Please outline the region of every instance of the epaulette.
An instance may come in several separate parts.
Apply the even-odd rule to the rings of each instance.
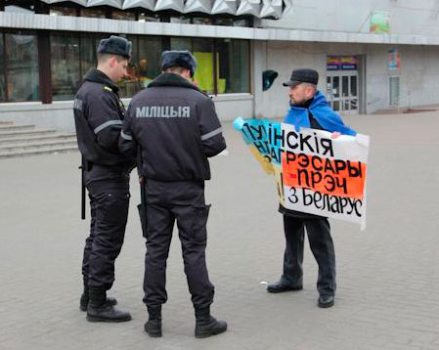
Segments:
[[[106,86],[104,86],[103,89],[104,91],[113,92],[113,91],[110,87]]]

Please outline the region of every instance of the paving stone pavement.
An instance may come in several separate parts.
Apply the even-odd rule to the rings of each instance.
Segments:
[[[201,340],[193,338],[194,318],[186,283],[178,238],[174,236],[168,263],[167,285],[170,300],[164,307],[164,336],[159,339],[151,339],[142,330],[147,315],[142,301],[144,246],[135,206],[140,201],[136,179],[132,177],[132,198],[125,244],[116,265],[116,282],[110,294],[117,297],[121,307],[132,312],[133,321],[121,324],[89,324],[78,308],[81,285],[80,267],[83,243],[87,233],[88,221],[80,221],[79,157],[77,153],[0,160],[0,350],[143,349],[171,350],[190,349],[233,349],[362,350],[435,350],[439,349],[439,177],[439,142],[436,135],[439,128],[439,111],[414,114],[354,116],[344,118],[354,127],[371,137],[368,186],[368,227],[363,233],[357,225],[331,220],[337,253],[338,287],[335,307],[323,310],[316,306],[316,264],[307,246],[305,252],[304,291],[272,295],[266,293],[264,282],[276,281],[280,275],[284,240],[273,180],[264,174],[230,124],[224,124],[230,155],[211,160],[213,179],[207,185],[207,200],[213,204],[208,226],[209,234],[207,255],[210,277],[216,287],[215,302],[212,309],[215,316],[228,321],[230,330],[223,335]]]

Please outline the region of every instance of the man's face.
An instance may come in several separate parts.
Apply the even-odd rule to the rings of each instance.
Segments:
[[[311,86],[307,84],[301,83],[298,84],[294,86],[289,86],[289,96],[292,103],[298,105],[303,104],[314,96],[315,89]]]
[[[111,59],[111,65],[110,63],[112,74],[112,80],[116,82],[123,78],[123,77],[127,75],[128,61],[128,59],[118,59],[117,57],[113,56]]]

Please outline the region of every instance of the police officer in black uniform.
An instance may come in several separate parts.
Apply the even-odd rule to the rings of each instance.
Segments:
[[[225,332],[227,328],[226,322],[216,320],[210,313],[210,306],[213,301],[214,287],[209,280],[205,257],[207,237],[206,226],[209,208],[205,203],[204,192],[204,182],[211,177],[208,158],[216,155],[225,149],[226,145],[213,102],[191,82],[196,66],[196,60],[189,51],[165,51],[162,55],[162,74],[150,83],[146,89],[136,95],[131,101],[121,134],[120,150],[132,155],[139,148],[140,162],[137,166],[140,174],[145,180],[147,228],[144,285],[144,301],[148,309],[149,319],[145,326],[145,331],[152,337],[162,336],[161,315],[161,306],[168,300],[165,287],[166,275],[166,264],[174,223],[177,222],[182,247],[185,270],[196,318],[195,337],[202,338]]]
[[[132,44],[123,37],[113,36],[101,40],[97,49],[98,59],[97,69],[89,71],[75,97],[74,104],[74,114],[78,145],[83,158],[84,180],[89,193],[91,212],[90,234],[85,243],[82,268],[84,290],[80,302],[80,309],[87,312],[87,320],[94,322],[120,322],[131,320],[130,313],[113,308],[117,301],[106,296],[106,292],[111,288],[114,281],[114,264],[123,244],[129,204],[129,173],[134,163],[119,153],[118,141],[125,113],[124,107],[118,95],[119,89],[115,83],[125,75],[131,54]]]

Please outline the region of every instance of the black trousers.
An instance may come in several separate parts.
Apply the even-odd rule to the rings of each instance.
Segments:
[[[103,288],[107,290],[112,287],[114,280],[114,268],[115,260],[119,254],[124,240],[129,204],[129,183],[127,178],[91,182],[87,186],[89,193],[91,212],[91,216],[90,233],[85,242],[82,267],[82,272],[85,283],[90,287]]]
[[[286,241],[286,247],[284,255],[282,279],[287,283],[298,285],[302,284],[303,268],[302,270],[304,247],[304,233],[306,229],[311,250],[318,264],[318,273],[317,288],[320,295],[324,296],[335,295],[336,285],[336,276],[335,253],[333,241],[330,232],[330,225],[328,219],[324,218],[320,219],[312,219],[306,220],[284,215],[284,229]]]
[[[208,307],[213,301],[214,287],[209,280],[205,257],[205,252],[207,240],[207,233],[206,229],[209,207],[205,205],[204,190],[204,182],[160,182],[148,179],[145,185],[147,208],[147,230],[144,280],[144,303],[151,308],[161,305],[167,301],[166,282],[166,263],[168,256],[174,224],[176,221],[182,248],[184,267],[192,302],[195,308],[201,308]]]

